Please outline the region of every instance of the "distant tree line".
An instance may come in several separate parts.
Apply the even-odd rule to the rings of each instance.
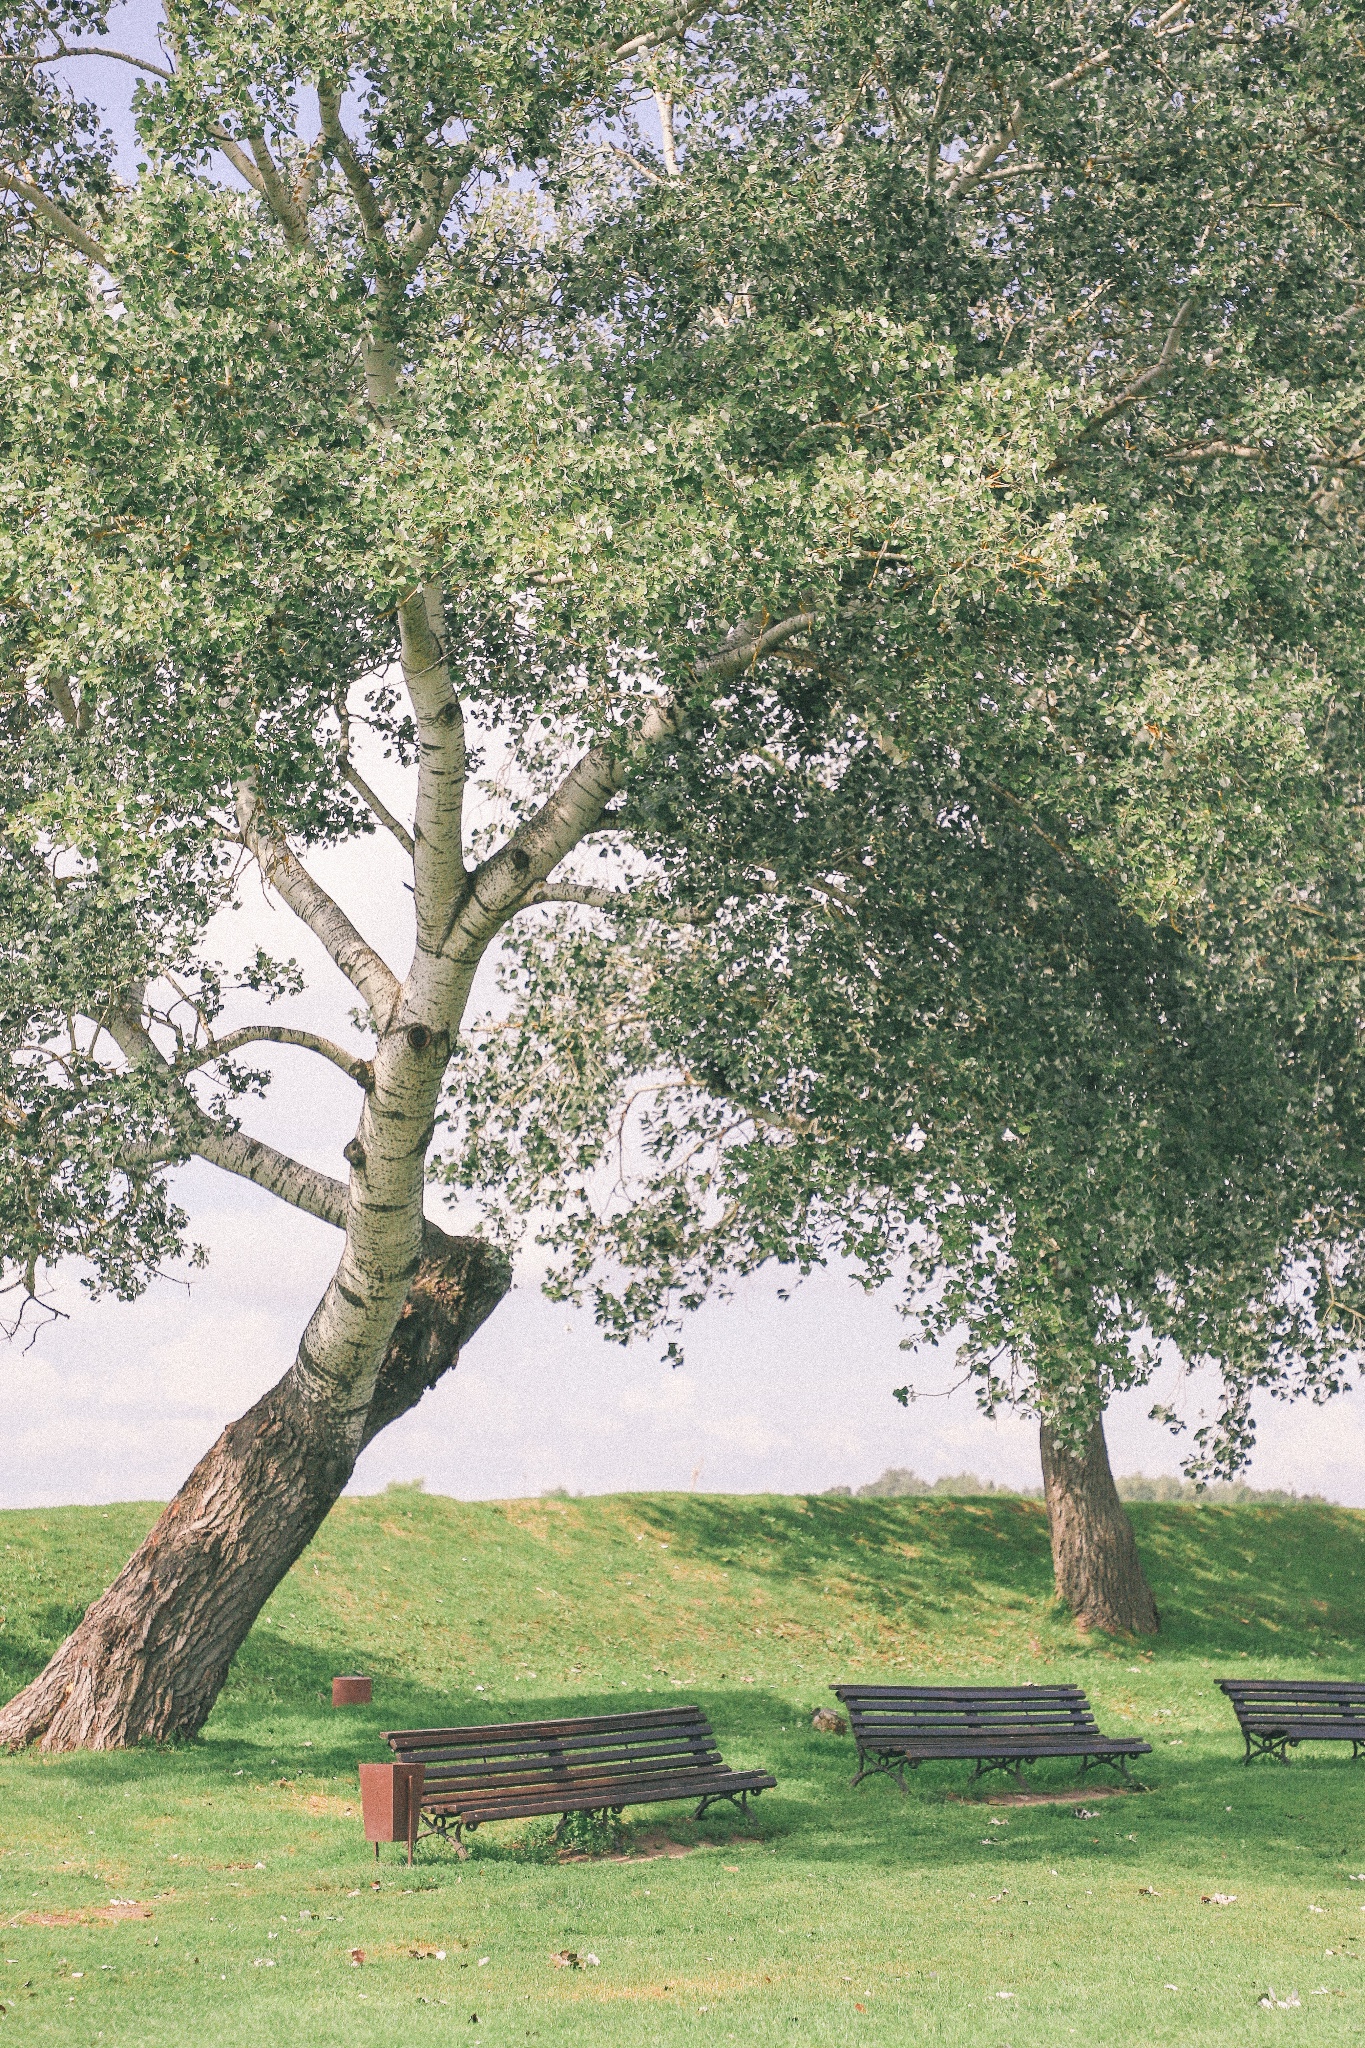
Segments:
[[[1119,1498],[1126,1502],[1189,1502],[1205,1505],[1329,1505],[1328,1497],[1320,1493],[1302,1494],[1283,1488],[1258,1489],[1242,1481],[1212,1483],[1202,1487],[1192,1480],[1164,1474],[1149,1476],[1140,1472],[1115,1478]],[[875,1480],[860,1487],[837,1486],[827,1490],[828,1495],[860,1499],[999,1496],[1041,1500],[1042,1488],[1015,1488],[980,1479],[975,1473],[945,1474],[930,1482],[908,1468],[889,1468]]]

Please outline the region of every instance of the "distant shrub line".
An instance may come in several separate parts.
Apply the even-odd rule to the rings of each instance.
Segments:
[[[1191,1502],[1209,1505],[1263,1504],[1268,1505],[1329,1504],[1324,1494],[1301,1494],[1281,1488],[1257,1489],[1242,1481],[1212,1484],[1200,1489],[1193,1481],[1168,1475],[1147,1476],[1140,1472],[1115,1479],[1119,1496],[1127,1502]],[[877,1479],[856,1489],[841,1485],[826,1490],[829,1495],[856,1499],[884,1499],[914,1497],[1005,1496],[1041,1500],[1042,1488],[1014,1488],[983,1480],[971,1472],[943,1475],[930,1483],[909,1469],[890,1468]]]

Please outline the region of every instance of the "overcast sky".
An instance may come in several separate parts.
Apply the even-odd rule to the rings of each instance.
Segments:
[[[352,1491],[421,1476],[431,1489],[468,1498],[526,1495],[556,1486],[589,1492],[625,1489],[810,1490],[869,1481],[889,1466],[911,1467],[927,1478],[968,1469],[1001,1483],[1038,1484],[1036,1429],[1021,1419],[986,1422],[966,1391],[900,1409],[890,1391],[912,1374],[922,1387],[949,1383],[951,1358],[908,1359],[899,1349],[903,1327],[890,1294],[870,1299],[841,1271],[819,1275],[778,1299],[791,1277],[773,1270],[698,1313],[686,1335],[686,1364],[675,1371],[658,1361],[659,1344],[623,1350],[603,1342],[588,1316],[545,1301],[528,1258],[510,1295],[439,1387],[363,1454]],[[67,1319],[42,1327],[28,1349],[0,1344],[0,1507],[168,1497],[218,1432],[282,1374],[336,1259],[337,1234],[246,1184],[196,1162],[176,1175],[176,1192],[212,1257],[208,1270],[161,1280],[136,1304],[90,1303],[74,1274],[60,1276],[54,1298]],[[1358,1397],[1322,1409],[1264,1406],[1251,1479],[1365,1505],[1365,1434]],[[281,1085],[243,1115],[248,1129],[338,1176],[356,1114],[353,1085],[310,1054],[283,1050],[274,1063]],[[230,961],[264,948],[306,965],[311,988],[288,1017],[341,1034],[354,997],[304,930],[252,886],[240,912],[220,920],[213,950]],[[312,865],[368,937],[402,967],[410,922],[396,851],[387,840],[341,850]],[[1169,1372],[1159,1385],[1112,1408],[1108,1432],[1116,1471],[1177,1471],[1181,1446],[1145,1415],[1158,1397],[1197,1422],[1203,1390]],[[81,66],[83,85],[105,100],[132,167],[128,68],[102,61]],[[116,15],[116,46],[154,55],[154,8],[139,0]],[[401,785],[383,791],[402,810]]]

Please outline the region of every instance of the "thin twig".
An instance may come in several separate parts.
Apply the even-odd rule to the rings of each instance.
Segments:
[[[399,843],[411,859],[415,853],[415,844],[411,834],[371,788],[348,760],[343,762],[343,777],[379,821]]]

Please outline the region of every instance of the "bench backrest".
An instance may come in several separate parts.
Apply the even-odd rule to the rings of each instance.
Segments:
[[[385,1738],[400,1761],[425,1765],[423,1801],[456,1798],[463,1791],[492,1791],[510,1796],[568,1791],[582,1793],[624,1778],[677,1778],[697,1769],[714,1769],[721,1761],[708,1719],[696,1704],[616,1715],[388,1732]]]
[[[935,1738],[966,1741],[986,1736],[1023,1740],[1052,1736],[1099,1734],[1095,1718],[1083,1690],[1072,1685],[1007,1687],[887,1687],[842,1685],[832,1688],[848,1709],[853,1733],[864,1742]]]
[[[1240,1721],[1261,1721],[1276,1717],[1302,1722],[1322,1722],[1360,1721],[1365,1730],[1365,1683],[1346,1681],[1285,1679],[1254,1680],[1228,1679],[1217,1683],[1231,1701]]]

